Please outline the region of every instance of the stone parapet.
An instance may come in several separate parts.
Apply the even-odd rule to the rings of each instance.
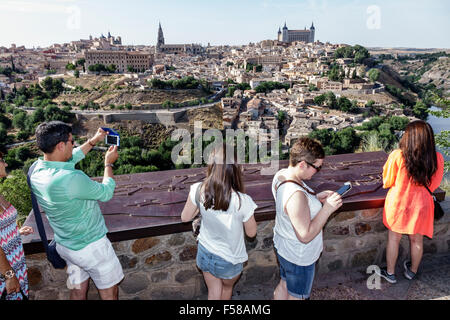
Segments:
[[[119,299],[206,299],[207,289],[201,273],[196,266],[197,244],[190,231],[158,236],[115,242],[113,246],[124,270],[125,278],[119,286]],[[324,248],[316,267],[317,273],[321,274],[341,270],[360,268],[365,269],[371,265],[384,265],[387,231],[382,221],[382,208],[339,212],[330,217],[323,231]],[[273,246],[273,220],[259,221],[256,241],[246,243],[249,259],[240,278],[234,290],[247,286],[276,281],[279,277],[278,265]],[[26,255],[31,299],[69,299],[69,291],[67,287],[65,270],[56,270],[48,263],[43,253]],[[433,239],[424,238],[424,260],[427,256],[450,251],[450,196],[441,203],[446,213],[444,218],[435,223]],[[399,263],[409,255],[409,240],[405,235],[401,242],[399,254]],[[88,299],[98,299],[97,291],[91,282]]]

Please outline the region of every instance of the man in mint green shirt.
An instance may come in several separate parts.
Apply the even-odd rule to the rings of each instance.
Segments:
[[[44,152],[44,157],[39,159],[31,177],[31,186],[41,207],[45,213],[53,230],[58,252],[67,263],[71,293],[71,299],[86,299],[89,281],[90,277],[98,287],[101,299],[118,299],[118,293],[117,285],[123,278],[123,272],[120,264],[109,241],[106,237],[107,230],[104,219],[97,201],[107,201],[112,198],[115,187],[112,168],[118,157],[117,147],[110,147],[105,156],[105,169],[102,184],[92,180],[84,173],[75,169],[75,165],[100,141],[104,139],[106,132],[99,128],[96,135],[78,148],[73,149],[74,143],[70,126],[62,122],[52,121],[38,126],[36,130],[37,145]]]

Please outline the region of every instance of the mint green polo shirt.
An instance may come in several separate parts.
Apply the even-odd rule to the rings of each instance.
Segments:
[[[100,239],[108,232],[105,222],[97,201],[106,202],[112,198],[115,187],[115,181],[111,178],[104,178],[102,184],[92,180],[83,172],[75,169],[76,163],[82,160],[85,156],[81,148],[74,148],[71,159],[67,162],[47,161],[40,157],[31,177],[31,183],[33,191],[40,206],[45,213],[54,232],[56,242],[72,250],[79,250]]]

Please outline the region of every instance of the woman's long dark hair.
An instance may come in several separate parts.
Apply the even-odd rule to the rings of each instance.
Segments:
[[[420,120],[409,123],[406,128],[405,132],[399,143],[399,146],[402,151],[408,175],[416,184],[428,186],[430,185],[432,176],[437,171],[437,162],[435,142],[433,129],[427,122]]]
[[[224,211],[228,210],[231,200],[232,192],[234,191],[244,193],[244,185],[242,181],[242,172],[241,167],[237,162],[237,157],[234,151],[234,148],[229,148],[233,150],[233,156],[227,157],[227,148],[224,143],[221,148],[218,149],[214,155],[214,159],[211,164],[208,165],[206,178],[204,182],[204,190],[205,200],[203,204],[206,209],[213,208],[211,209]],[[240,197],[238,193],[239,201]]]

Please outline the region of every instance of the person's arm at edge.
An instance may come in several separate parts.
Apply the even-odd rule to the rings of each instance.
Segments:
[[[181,218],[182,222],[188,222],[192,220],[196,215],[197,214],[199,209],[198,209],[197,205],[193,203],[189,197],[188,198],[186,201],[185,205],[181,214]]]
[[[20,284],[16,276],[6,280],[5,287],[6,292],[7,290],[7,294],[14,292],[20,292]],[[0,272],[3,276],[9,270],[13,269],[12,268],[9,263],[4,252],[0,246]]]

